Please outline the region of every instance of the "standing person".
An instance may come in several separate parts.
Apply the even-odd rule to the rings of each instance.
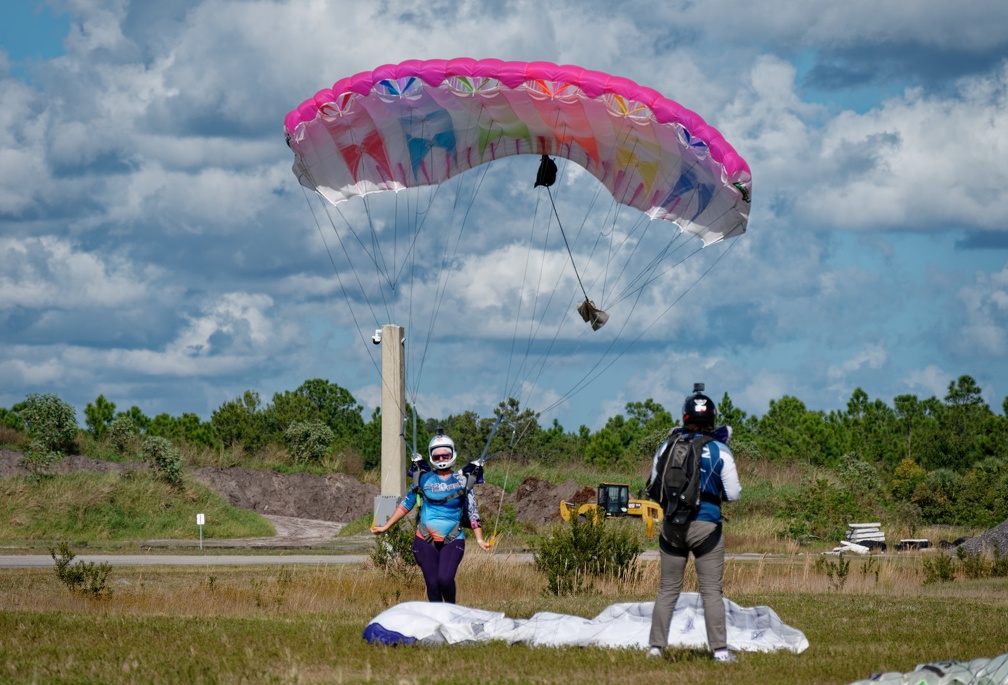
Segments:
[[[456,603],[456,574],[465,552],[465,537],[462,527],[462,516],[467,513],[478,544],[483,550],[490,550],[490,544],[483,539],[475,494],[467,486],[467,477],[460,471],[451,471],[457,457],[454,443],[451,438],[439,432],[429,443],[428,452],[432,470],[420,473],[418,479],[386,523],[380,526],[372,526],[372,532],[377,535],[386,532],[413,509],[419,497],[422,503],[416,534],[412,544],[412,550],[424,577],[428,599],[432,602]]]
[[[716,429],[716,406],[710,398],[702,394],[703,384],[695,384],[694,395],[687,398],[683,406],[682,432],[684,436],[710,436],[714,438],[703,446],[700,467],[701,504],[685,523],[676,526],[667,518],[663,523],[660,539],[660,583],[654,606],[649,641],[649,657],[658,656],[667,644],[672,616],[680,594],[689,554],[693,554],[703,604],[708,646],[718,662],[735,662],[735,657],[727,648],[726,622],[723,598],[723,572],[725,552],[722,530],[721,502],[739,500],[741,488],[733,455],[727,444],[716,438],[729,435],[731,430]],[[652,483],[657,478],[658,460],[668,444],[667,440],[655,454],[651,476]]]

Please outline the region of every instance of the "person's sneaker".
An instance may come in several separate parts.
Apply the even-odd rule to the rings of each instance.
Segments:
[[[732,663],[736,662],[736,658],[733,653],[726,649],[719,649],[714,652],[713,657],[715,661],[725,663]]]
[[[661,649],[657,647],[651,647],[648,652],[647,655],[648,658],[660,658],[662,653]]]

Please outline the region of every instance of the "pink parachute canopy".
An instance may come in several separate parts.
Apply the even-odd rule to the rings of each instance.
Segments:
[[[410,60],[339,80],[290,112],[285,119],[286,140],[296,156],[293,169],[300,182],[335,203],[366,193],[437,184],[470,169],[503,157],[524,154],[560,156],[581,165],[603,183],[617,202],[640,209],[654,219],[668,219],[707,244],[745,233],[751,189],[751,169],[719,132],[694,113],[653,90],[623,78],[568,65],[460,58],[447,60]]]

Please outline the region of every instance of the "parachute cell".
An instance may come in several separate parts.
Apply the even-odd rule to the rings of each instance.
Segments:
[[[720,134],[695,113],[651,90],[626,79],[574,66],[461,58],[449,60],[409,61],[344,78],[301,104],[284,119],[287,141],[295,155],[294,171],[300,182],[334,204],[367,193],[438,184],[465,171],[500,158],[523,154],[560,156],[582,166],[603,184],[617,202],[639,209],[653,218],[671,221],[708,244],[746,232],[752,181],[749,167]]]

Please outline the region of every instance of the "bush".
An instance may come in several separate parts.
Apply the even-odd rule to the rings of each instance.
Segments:
[[[25,402],[18,410],[19,416],[24,423],[30,439],[37,444],[40,450],[61,455],[71,452],[75,449],[78,429],[74,407],[52,394],[32,394],[27,397]]]
[[[638,532],[629,527],[607,524],[604,517],[597,521],[572,517],[569,522],[557,526],[544,538],[535,551],[534,558],[536,568],[546,576],[548,585],[547,592],[554,595],[579,594],[591,588],[590,577],[608,576],[626,578],[632,575],[635,561],[643,549]]]
[[[300,421],[292,423],[285,431],[284,436],[290,454],[296,464],[316,463],[321,461],[331,447],[334,437],[333,431],[322,421],[316,419],[309,421]]]
[[[410,517],[402,520],[386,532],[378,536],[377,543],[370,555],[372,562],[388,576],[397,577],[402,577],[413,574],[416,569],[416,561],[412,549],[412,543],[416,533],[415,517]]]
[[[115,417],[108,428],[106,437],[109,444],[116,453],[121,457],[127,457],[132,455],[136,447],[139,432],[132,417],[125,414],[121,414]]]
[[[82,561],[72,564],[75,555],[69,548],[67,542],[61,542],[58,547],[59,553],[53,548],[48,549],[55,562],[55,572],[60,581],[70,590],[97,597],[110,594],[111,590],[106,585],[107,578],[111,567],[107,562],[96,566],[93,561],[86,563]]]
[[[158,478],[171,485],[178,485],[181,481],[183,464],[180,452],[168,439],[158,436],[147,436],[143,443],[142,451],[144,461],[152,465]]]
[[[778,516],[790,520],[788,532],[791,536],[797,538],[806,535],[814,535],[827,540],[836,541],[843,539],[849,523],[860,519],[865,515],[867,507],[862,506],[855,495],[847,489],[835,486],[825,479],[818,478],[797,495],[786,497]]]
[[[923,563],[924,580],[924,584],[929,584],[937,582],[949,582],[954,580],[955,576],[955,570],[953,562],[950,556],[946,554],[941,554],[931,559],[925,559]]]

